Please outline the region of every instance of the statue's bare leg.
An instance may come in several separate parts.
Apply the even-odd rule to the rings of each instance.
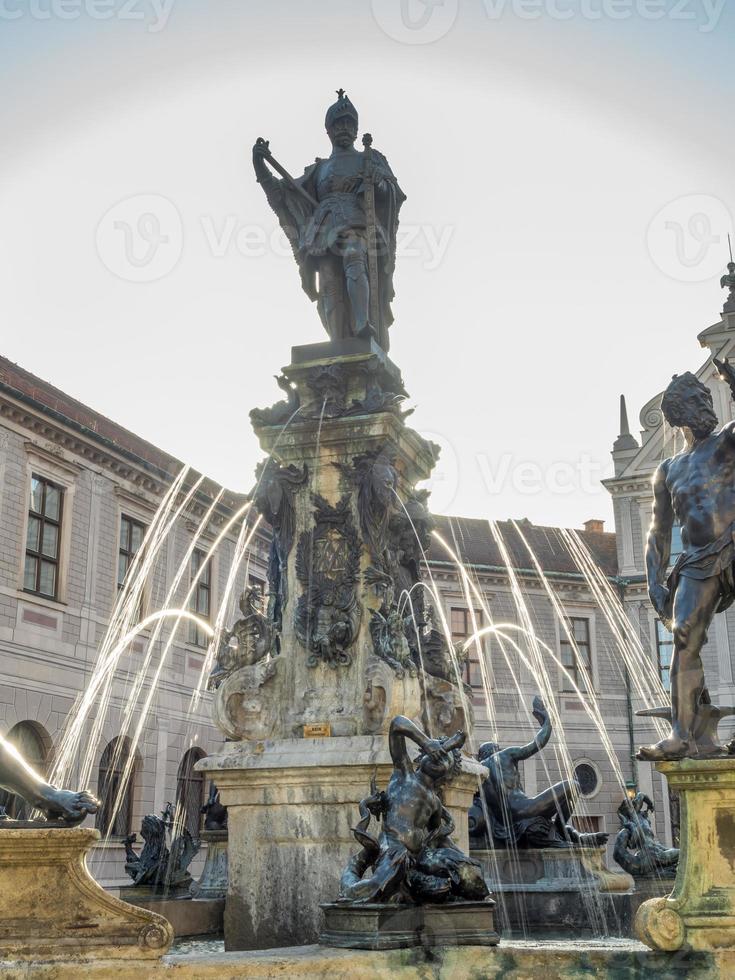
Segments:
[[[98,808],[98,801],[86,792],[76,792],[61,790],[44,781],[24,760],[15,747],[0,737],[0,787],[23,798],[33,807],[45,813],[49,819],[62,821],[69,824],[79,823],[90,813],[94,813]]]
[[[720,597],[721,587],[717,576],[700,581],[683,576],[679,580],[674,597],[673,618],[674,648],[670,672],[672,711],[672,733],[657,743],[641,747],[639,757],[651,761],[680,759],[697,753],[692,736],[696,716],[704,685],[704,674],[700,651],[707,640],[707,630],[715,613]]]
[[[558,815],[562,824],[566,824],[574,807],[578,792],[578,783],[574,780],[563,780],[534,797],[527,799],[522,807],[517,808],[510,804],[514,816],[525,818],[532,817],[543,817],[550,819]]]
[[[341,897],[354,902],[387,901],[398,891],[405,880],[407,867],[405,862],[406,848],[401,845],[394,844],[390,849],[383,851],[375,866],[373,875],[359,881],[348,883],[347,877],[343,876]]]

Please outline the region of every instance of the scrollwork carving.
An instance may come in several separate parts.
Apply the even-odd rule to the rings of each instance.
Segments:
[[[315,510],[313,530],[303,532],[298,543],[296,558],[296,576],[304,589],[296,605],[295,630],[298,639],[309,653],[306,665],[313,667],[323,663],[333,668],[350,665],[352,659],[348,651],[357,634],[361,616],[356,587],[359,575],[360,557],[360,540],[353,523],[350,505],[350,495],[345,495],[334,507],[319,495],[314,495]]]

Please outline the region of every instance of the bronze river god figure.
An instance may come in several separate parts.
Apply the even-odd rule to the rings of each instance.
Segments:
[[[711,705],[705,682],[701,653],[714,615],[728,607],[735,597],[735,423],[728,423],[718,430],[711,391],[689,372],[673,378],[664,394],[660,408],[669,424],[682,429],[686,443],[683,451],[661,463],[654,476],[653,517],[647,540],[646,560],[649,597],[660,619],[672,630],[674,645],[670,674],[671,688],[671,733],[657,743],[641,747],[638,758],[653,761],[715,756],[726,752],[716,737],[716,724],[720,710]],[[672,527],[676,521],[681,528],[682,551],[670,572],[669,565]],[[735,373],[729,364],[714,360],[722,376],[735,391]]]

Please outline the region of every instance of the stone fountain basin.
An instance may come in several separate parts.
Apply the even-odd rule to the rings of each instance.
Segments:
[[[169,954],[157,962],[116,961],[57,964],[44,963],[22,964],[0,963],[2,980],[26,980],[37,977],[46,980],[110,980],[139,980],[159,977],[163,980],[232,980],[242,977],[272,980],[345,980],[461,980],[472,976],[486,980],[528,980],[538,977],[560,980],[577,980],[581,977],[685,977],[689,980],[718,980],[735,975],[735,954],[728,952],[713,953],[695,952],[664,953],[652,951],[632,940],[541,942],[503,940],[497,947],[472,946],[380,951],[333,949],[313,945],[263,951],[219,952],[211,943],[201,944],[207,952],[195,953],[196,943],[188,954]]]

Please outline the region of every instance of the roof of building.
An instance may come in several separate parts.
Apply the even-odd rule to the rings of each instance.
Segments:
[[[134,457],[137,462],[173,477],[184,465],[181,461],[0,355],[0,389],[47,412],[91,438],[96,439]],[[482,519],[436,516],[437,530],[464,563],[495,567],[503,566],[501,553],[487,520]],[[535,525],[524,519],[518,523],[544,571],[566,573],[579,571],[562,538],[559,528]],[[614,533],[576,531],[606,575],[617,574],[617,556]],[[534,566],[523,542],[511,521],[500,521],[498,526],[516,569],[530,569]],[[449,560],[449,556],[435,538],[428,556],[433,561]],[[227,492],[228,504],[243,496]],[[210,488],[218,486],[212,481],[204,481]],[[192,473],[194,479],[200,474]]]
[[[436,516],[437,531],[464,563],[492,567],[502,567],[504,563],[500,547],[491,529],[489,521],[482,519]],[[579,573],[579,568],[565,544],[560,528],[536,525],[525,519],[515,522],[545,572],[566,573]],[[614,533],[582,530],[574,530],[603,572],[611,577],[617,574],[616,537]],[[518,570],[534,569],[534,564],[513,521],[498,521],[497,528],[511,559],[512,566]],[[428,554],[429,560],[452,560],[440,543],[434,538]]]
[[[87,437],[121,453],[139,465],[154,472],[160,477],[172,478],[185,466],[183,462],[155,446],[139,436],[4,357],[0,356],[0,390],[34,408],[50,415],[58,421]],[[221,500],[225,508],[234,506],[245,499],[244,495],[227,490]],[[219,491],[220,485],[206,477],[202,485],[202,490],[208,497]],[[193,481],[201,475],[192,469],[190,476]]]

